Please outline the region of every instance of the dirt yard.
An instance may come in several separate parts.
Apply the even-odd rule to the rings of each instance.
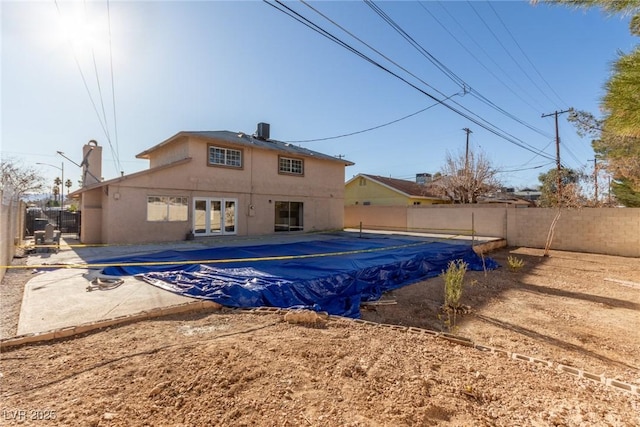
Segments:
[[[467,273],[463,302],[471,311],[458,317],[452,332],[481,344],[555,362],[550,366],[522,361],[450,342],[416,330],[375,326],[334,318],[306,324],[280,314],[258,314],[226,310],[170,317],[120,326],[66,340],[10,349],[2,353],[0,425],[149,426],[257,425],[280,426],[410,426],[421,425],[483,426],[629,426],[640,425],[640,396],[558,371],[558,363],[640,386],[640,259],[558,252],[544,258],[538,250],[508,248],[490,254],[504,267],[496,271]],[[441,277],[418,283],[384,296],[382,304],[363,307],[363,320],[444,331],[446,317],[439,313],[443,295]],[[508,270],[507,256],[515,256],[526,263],[520,271]],[[18,286],[10,278],[2,286]],[[7,306],[2,298],[3,324]]]

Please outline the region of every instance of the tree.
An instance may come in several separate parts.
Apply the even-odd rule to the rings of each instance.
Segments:
[[[54,181],[53,193],[55,198],[56,204],[58,200],[58,196],[61,192],[61,188],[62,180],[58,177],[57,176],[54,180]]]
[[[639,206],[632,201],[640,199],[640,138],[626,136],[622,136],[616,133],[606,131],[606,122],[602,119],[598,119],[588,112],[582,111],[573,111],[569,116],[568,120],[573,123],[579,136],[593,136],[592,147],[600,161],[600,168],[606,170],[613,180],[611,190],[616,199],[625,206],[632,207]]]
[[[640,207],[640,192],[633,191],[630,187],[628,181],[623,179],[616,181],[611,182],[611,191],[615,196],[616,201],[620,204],[627,207]]]
[[[34,168],[24,166],[17,160],[9,158],[5,158],[0,161],[1,182],[1,186],[0,190],[2,194],[14,199],[19,199],[26,194],[42,192],[44,185],[44,180]]]
[[[601,102],[603,118],[599,120],[589,113],[581,112],[572,115],[573,121],[579,132],[590,134],[596,138],[592,143],[594,150],[604,161],[603,166],[615,180],[611,190],[625,193],[621,199],[631,201],[640,196],[640,97],[640,47],[636,47],[633,51],[627,54],[621,53],[613,65],[610,79],[605,84],[605,94]],[[630,30],[632,34],[640,36],[640,2],[636,0],[549,0],[549,3],[562,4],[581,8],[600,7],[610,14],[631,15]]]
[[[547,3],[568,5],[567,6],[579,8],[601,7],[606,12],[612,15],[615,14],[630,15],[632,16],[629,27],[631,34],[640,35],[640,3],[636,0],[560,0],[543,0]],[[539,2],[539,0],[531,0],[534,4]]]
[[[561,186],[560,197],[558,197],[557,179],[558,173],[558,169],[551,169],[547,172],[539,175],[541,197],[538,204],[542,207],[579,207],[587,205],[587,199],[583,194],[581,183],[586,179],[586,175],[579,171],[567,168],[560,169],[560,180]]]
[[[549,228],[545,245],[544,256],[548,256],[555,232],[555,228],[560,218],[562,212],[562,208],[575,208],[585,206],[587,201],[582,192],[581,183],[586,177],[584,173],[563,167],[559,172],[558,169],[552,169],[545,173],[539,175],[541,196],[539,200],[540,207],[553,207],[557,209]],[[560,189],[558,189],[558,174],[560,174]]]
[[[457,155],[447,152],[444,165],[441,170],[439,179],[435,179],[430,186],[430,190],[439,195],[447,198],[456,203],[477,203],[478,197],[492,192],[500,188],[501,184],[496,177],[496,171],[484,153],[471,150],[467,154],[461,151]]]
[[[58,197],[60,193],[59,187],[56,184],[52,189],[53,194],[54,198],[54,206],[59,206]]]

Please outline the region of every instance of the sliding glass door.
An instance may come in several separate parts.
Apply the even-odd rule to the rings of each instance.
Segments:
[[[303,219],[303,203],[299,202],[279,201],[275,201],[275,220],[274,231],[300,231],[304,230]]]

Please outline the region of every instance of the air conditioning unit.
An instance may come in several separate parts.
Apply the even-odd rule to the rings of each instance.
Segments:
[[[257,130],[256,135],[257,138],[263,140],[268,140],[270,137],[270,125],[267,123],[260,122],[257,126]]]

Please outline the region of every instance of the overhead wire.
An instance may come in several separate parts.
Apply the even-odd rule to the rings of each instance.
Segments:
[[[100,115],[97,105],[86,78],[74,47],[69,39],[67,41],[72,52],[75,63],[81,77],[84,86],[100,125],[110,147],[114,161],[114,165],[117,169],[122,170],[119,153],[113,146],[109,130],[109,125],[107,117],[97,63],[94,46],[91,44],[91,54],[93,66],[102,113]],[[112,89],[113,104],[114,126],[117,135],[115,96],[111,38],[111,30],[110,9],[108,0],[107,1],[107,7],[109,26],[110,66]],[[60,19],[63,19],[62,11],[57,0],[53,0]],[[84,19],[87,20],[87,5],[86,0],[84,0]]]
[[[466,29],[448,9],[444,5],[442,1],[437,1],[437,3],[451,19],[475,45],[494,65],[497,68],[504,74],[505,78],[511,82],[518,90],[525,94],[535,102],[538,103],[539,108],[536,108],[519,94],[513,91],[510,87],[505,84],[503,78],[498,80],[522,101],[531,108],[541,114],[544,107],[540,104],[539,104],[535,98],[526,90],[508,73],[502,68],[484,48]]]
[[[116,100],[114,79],[113,60],[112,37],[111,25],[110,2],[109,0],[106,0],[107,8],[108,31],[109,35],[109,54],[110,68],[111,80],[112,98],[113,114],[114,124],[115,146],[115,151],[117,162],[117,170],[124,172],[122,166],[120,159],[119,147],[118,128],[117,123],[116,104]]]
[[[457,43],[489,73],[500,83],[513,94],[530,107],[535,110],[537,109],[530,104],[517,92],[510,86],[505,83],[504,79],[500,78],[489,68],[464,44],[427,8],[423,5],[423,1],[418,3],[426,13],[430,15]],[[520,119],[514,115],[503,109],[487,98],[474,88],[469,85],[469,91],[471,95],[515,121],[544,136],[550,136],[541,130]]]
[[[111,142],[111,136],[109,133],[109,123],[107,120],[107,113],[104,107],[104,98],[102,95],[102,87],[100,84],[100,73],[98,73],[98,64],[96,60],[96,53],[92,43],[91,48],[91,58],[93,61],[93,71],[96,77],[96,84],[98,88],[98,96],[100,100],[100,105],[102,108],[102,118],[104,122],[106,129],[107,140]],[[87,12],[87,0],[84,0],[84,14],[85,24],[86,26]]]
[[[546,166],[553,164],[555,162],[549,162],[539,165],[525,168],[509,169],[510,170],[500,169],[496,169],[495,172],[498,173],[508,173],[524,171],[529,170],[539,169]]]
[[[339,135],[328,137],[312,139],[302,140],[297,140],[283,141],[289,143],[306,143],[323,141],[342,138],[375,130],[396,123],[414,116],[430,109],[431,108],[440,104],[438,101],[422,109],[410,114],[394,120],[376,126],[361,130]],[[445,98],[445,100],[460,94],[457,93]]]
[[[472,112],[468,114],[453,106],[448,104],[425,90],[408,81],[407,79],[392,71],[321,27],[283,3],[279,0],[275,0],[276,5],[266,0],[262,0],[267,4],[282,12],[311,29],[315,31],[382,70],[388,73],[442,105],[450,110],[474,123],[493,134],[517,146],[546,158],[552,158],[546,153],[539,152],[536,148],[481,118]],[[402,69],[403,68],[388,59],[390,61]],[[467,110],[465,106],[460,108]],[[363,41],[360,42],[368,46]],[[426,82],[422,82],[430,87]],[[306,5],[312,9],[313,7]]]
[[[81,77],[84,86],[97,117],[103,131],[107,136],[108,133],[99,112],[90,90],[88,84],[74,48],[70,40],[67,40],[68,43],[73,55],[75,63],[77,67]],[[62,14],[57,0],[53,0],[60,19],[62,19]]]
[[[487,2],[487,3],[494,13],[502,25],[522,54],[527,61],[540,78],[546,85],[549,89],[566,108],[568,105],[560,96],[549,83],[536,66],[527,54],[508,27],[502,18],[498,13],[494,7],[491,2]]]
[[[507,55],[515,64],[531,83],[537,88],[539,92],[551,102],[554,103],[554,102],[540,87],[531,77],[529,74],[516,59],[502,41],[496,34],[486,21],[478,11],[475,7],[472,2],[467,0],[467,3],[471,8],[490,33],[502,48]]]
[[[439,69],[444,69],[446,74],[456,82],[465,88],[471,88],[468,84],[438,60],[423,47],[412,38],[409,34],[378,6],[372,0],[363,0],[368,6],[404,38],[415,48],[424,55],[428,57],[431,62],[431,57],[437,62]],[[490,126],[494,127],[510,137],[515,139],[528,146],[533,150],[537,150],[537,148],[499,128],[465,107],[456,101],[452,102]],[[516,118],[518,122],[543,135],[548,137],[543,131],[525,123],[523,121]],[[482,96],[482,100],[484,100],[500,111],[505,113],[509,116],[513,116],[500,108],[485,97]],[[410,74],[422,82],[424,81],[414,75]],[[473,92],[472,87],[469,91]],[[391,61],[396,66],[395,62]]]
[[[119,163],[119,156],[116,149],[114,147],[109,130],[106,111],[104,104],[104,98],[102,92],[97,64],[95,53],[95,49],[92,43],[91,47],[91,51],[96,79],[98,91],[102,108],[103,116],[107,131],[106,138],[112,154],[114,167],[117,170],[121,170],[121,166]],[[112,59],[110,65],[112,88],[112,95],[114,94],[113,85],[113,74]],[[108,21],[109,32],[110,37],[110,14],[108,12],[109,23]],[[84,0],[85,10],[85,18],[87,13],[86,4],[86,0]],[[115,115],[115,97],[112,102]],[[110,59],[112,58],[111,45],[110,42]],[[107,9],[109,12],[109,4],[107,0]],[[109,41],[111,42],[111,38],[109,37]]]

